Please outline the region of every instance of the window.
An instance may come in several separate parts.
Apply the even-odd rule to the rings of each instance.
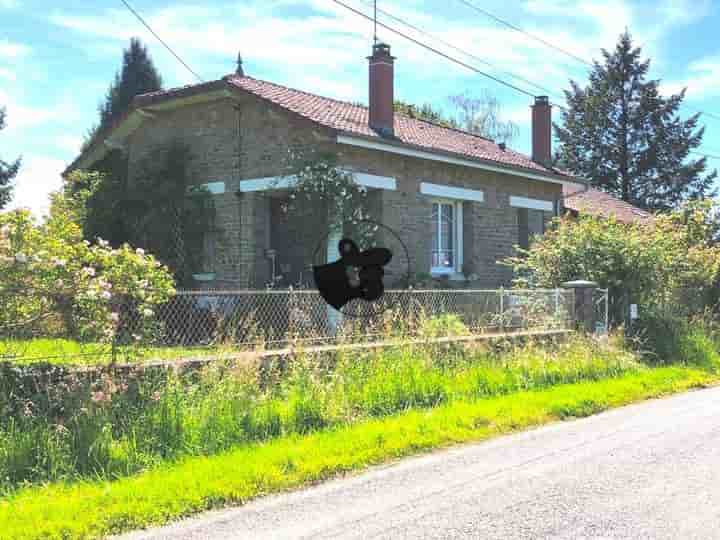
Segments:
[[[543,235],[546,229],[546,222],[552,215],[552,213],[541,210],[522,208],[518,208],[518,219],[519,239],[518,243],[521,248],[528,249],[532,243],[533,237]]]
[[[431,273],[455,273],[460,267],[461,247],[462,207],[460,202],[436,200],[432,203],[431,226]]]

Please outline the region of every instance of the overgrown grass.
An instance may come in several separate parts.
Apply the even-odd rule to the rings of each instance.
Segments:
[[[436,446],[476,439],[552,420],[584,415],[640,399],[715,382],[720,364],[717,334],[707,326],[692,325],[679,332],[671,348],[677,367],[649,367],[641,358],[658,365],[658,354],[639,356],[619,340],[602,341],[579,337],[557,342],[529,342],[491,349],[477,343],[393,347],[361,353],[355,351],[263,363],[229,364],[215,363],[200,371],[176,373],[171,370],[141,371],[120,380],[106,376],[92,383],[72,379],[45,386],[30,398],[13,390],[12,376],[4,381],[0,368],[0,538],[60,538],[93,537],[156,523],[228,503],[233,503]],[[452,319],[427,332],[445,332]]]
[[[0,361],[10,361],[17,365],[29,365],[43,363],[62,366],[83,365],[97,365],[108,364],[114,359],[116,363],[131,363],[155,360],[173,360],[185,358],[216,357],[249,349],[243,349],[229,345],[197,346],[190,347],[172,346],[156,346],[120,345],[113,348],[110,343],[82,342],[76,340],[59,338],[34,338],[21,340],[17,339],[0,340]]]
[[[566,342],[515,346],[498,351],[475,345],[443,347],[396,347],[361,354],[341,352],[323,359],[307,356],[260,366],[255,364],[225,366],[215,363],[202,371],[180,374],[169,372],[153,377],[144,374],[125,380],[103,379],[92,386],[76,381],[64,381],[67,390],[59,394],[42,393],[32,400],[0,396],[0,410],[7,411],[0,420],[0,491],[8,492],[22,485],[56,481],[74,481],[86,478],[114,479],[190,455],[204,455],[222,452],[236,446],[346,425],[369,418],[388,416],[410,408],[429,408],[444,404],[581,381],[604,379],[643,369],[628,351],[580,338]]]
[[[305,435],[293,434],[268,442],[243,446],[235,450],[215,456],[190,458],[132,477],[111,482],[101,481],[71,484],[58,484],[21,490],[0,502],[0,529],[4,538],[29,539],[56,539],[97,537],[154,524],[231,503],[243,503],[254,497],[294,487],[420,451],[453,443],[476,440],[558,419],[584,416],[627,403],[708,384],[716,379],[710,372],[686,367],[665,367],[643,370],[604,381],[584,382],[488,398],[454,400],[430,409],[409,409],[388,417],[364,420]]]

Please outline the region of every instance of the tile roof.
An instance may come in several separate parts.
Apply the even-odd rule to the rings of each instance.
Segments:
[[[467,158],[481,160],[525,169],[529,171],[565,177],[570,181],[574,180],[562,171],[545,167],[532,161],[529,157],[509,149],[503,149],[496,143],[486,138],[456,129],[448,128],[426,121],[396,113],[394,120],[394,132],[397,142],[432,151],[440,151],[458,155]],[[320,96],[269,82],[245,76],[228,76],[224,79],[234,86],[300,115],[326,127],[355,135],[387,141],[368,126],[368,108],[364,106]]]
[[[586,191],[580,191],[572,187],[564,187],[564,206],[569,209],[580,214],[586,214],[603,217],[613,216],[619,221],[626,223],[646,223],[651,222],[653,218],[652,214],[603,191],[591,188]]]
[[[565,171],[555,168],[548,168],[531,160],[528,156],[497,144],[491,140],[462,130],[444,127],[437,124],[398,113],[394,117],[394,139],[383,138],[368,126],[368,107],[321,96],[246,76],[228,75],[222,79],[139,95],[134,98],[132,107],[118,125],[135,110],[176,98],[182,98],[217,90],[232,88],[247,92],[323,126],[346,134],[386,143],[397,143],[421,150],[449,154],[453,157],[480,161],[530,173],[540,174],[568,182],[583,183]],[[66,169],[64,174],[73,169],[80,161],[85,152]],[[102,144],[102,140],[118,126],[113,126],[93,146]]]

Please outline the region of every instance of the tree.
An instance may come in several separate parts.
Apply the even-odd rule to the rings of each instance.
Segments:
[[[411,118],[416,118],[438,124],[446,127],[455,128],[459,127],[454,119],[447,117],[442,111],[435,109],[429,102],[419,106],[403,101],[397,100],[394,103],[394,111],[405,115]]]
[[[484,90],[479,97],[474,97],[467,93],[448,97],[448,100],[453,107],[453,114],[447,114],[428,103],[419,106],[402,101],[395,101],[394,110],[410,117],[428,121],[445,127],[463,130],[495,141],[509,143],[519,132],[518,127],[511,121],[504,122],[500,120],[500,105],[497,99]]]
[[[117,246],[132,239],[125,227],[125,218],[117,203],[125,198],[127,190],[127,156],[123,151],[112,149],[100,162],[93,164],[93,169],[103,173],[103,179],[88,201],[88,214],[84,228],[86,238],[93,239],[99,236],[109,241],[112,245]],[[112,126],[130,107],[133,99],[136,95],[161,89],[162,80],[145,47],[137,38],[131,38],[130,47],[124,50],[122,68],[117,74],[106,95],[105,100],[99,107],[100,121],[98,126],[92,128],[85,145],[86,148],[95,136]]]
[[[497,99],[484,90],[479,97],[474,97],[466,93],[448,97],[450,103],[454,106],[456,117],[454,121],[455,125],[464,130],[493,140],[498,142],[509,143],[519,134],[519,128],[511,121],[500,121],[500,104]]]
[[[112,125],[130,108],[133,98],[137,95],[162,89],[162,79],[145,47],[138,38],[131,38],[130,45],[123,53],[123,64],[120,72],[116,73],[115,79],[108,90],[103,104],[99,106],[100,120],[99,131]]]
[[[11,199],[13,187],[11,183],[14,178],[18,173],[20,165],[20,159],[18,159],[13,163],[7,163],[0,158],[0,209],[7,205]],[[0,131],[5,127],[5,115],[6,113],[4,108],[0,108]]]
[[[698,113],[683,121],[678,115],[678,109],[684,98],[685,91],[664,98],[660,93],[658,80],[646,80],[650,64],[650,60],[641,60],[641,47],[634,47],[630,34],[626,32],[621,35],[613,53],[603,50],[604,63],[595,61],[589,76],[589,85],[584,88],[574,81],[570,81],[571,89],[564,92],[568,107],[562,111],[562,125],[553,125],[560,145],[556,155],[558,165],[581,177],[588,178],[594,186],[611,193],[630,203],[649,210],[667,210],[678,207],[684,199],[715,196],[712,185],[718,171],[705,175],[706,158],[691,159],[691,152],[701,144],[705,128],[698,128]]]

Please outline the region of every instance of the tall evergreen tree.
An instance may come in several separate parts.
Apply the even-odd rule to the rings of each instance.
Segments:
[[[91,199],[87,200],[88,210],[84,233],[89,239],[99,236],[115,245],[130,240],[126,222],[126,213],[123,208],[118,207],[118,201],[123,200],[127,191],[127,157],[124,151],[113,149],[99,162],[92,167],[103,174],[101,183]],[[134,97],[140,94],[160,90],[162,86],[162,79],[147,51],[146,47],[136,38],[132,38],[129,47],[123,51],[123,64],[109,88],[104,101],[99,108],[100,120],[98,125],[91,130],[87,144],[99,133],[112,126],[129,109]]]
[[[691,151],[701,144],[704,128],[698,126],[699,113],[683,121],[677,114],[686,91],[665,98],[659,93],[659,80],[646,80],[651,61],[641,59],[641,47],[634,47],[630,34],[626,31],[621,35],[613,53],[603,50],[604,63],[595,61],[589,75],[589,84],[585,88],[570,80],[571,89],[564,92],[568,106],[562,113],[562,125],[553,125],[560,145],[556,155],[557,164],[579,176],[589,179],[593,185],[637,206],[651,210],[667,210],[676,207],[682,200],[714,195],[712,184],[717,175],[717,170],[705,175],[706,158],[692,159]]]
[[[18,159],[12,163],[7,163],[0,158],[0,209],[6,206],[10,201],[12,197],[12,189],[13,191],[12,181],[19,171],[20,163],[20,159]],[[0,131],[5,127],[5,116],[6,112],[4,108],[0,108]]]
[[[133,99],[137,95],[162,89],[162,80],[161,76],[155,67],[145,47],[138,38],[131,38],[130,45],[123,53],[123,64],[120,72],[116,74],[115,80],[106,94],[105,103],[100,106],[101,128],[111,125],[128,110]]]

